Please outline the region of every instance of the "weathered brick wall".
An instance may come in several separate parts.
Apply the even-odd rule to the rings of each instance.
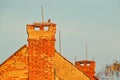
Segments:
[[[89,80],[91,79],[87,77],[89,76],[84,75],[86,74],[82,72],[78,69],[71,63],[58,53],[56,51],[55,56],[55,74],[59,80]]]
[[[9,58],[2,64],[0,66],[0,80],[28,80],[28,56],[26,52],[27,48],[27,46],[24,46],[20,49],[14,54]]]
[[[37,41],[33,40],[29,42],[29,51],[28,49],[29,55],[29,80],[54,80],[54,62],[53,64],[54,58],[54,48],[52,48],[53,46],[51,42],[49,41],[44,41],[46,40]]]

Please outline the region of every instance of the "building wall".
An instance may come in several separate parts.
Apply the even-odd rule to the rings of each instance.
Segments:
[[[59,53],[55,52],[55,38],[56,28],[56,24],[47,22],[43,22],[41,23],[35,23],[27,25],[28,41],[28,46],[25,45],[9,58],[2,64],[0,66],[0,80],[90,80],[86,74],[75,67],[75,66],[62,56]],[[44,27],[49,27],[48,30],[44,30]]]

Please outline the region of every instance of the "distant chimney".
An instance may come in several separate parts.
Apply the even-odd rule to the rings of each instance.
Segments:
[[[87,60],[84,60],[80,61],[76,61],[75,64],[78,69],[82,71],[86,74],[92,79],[90,80],[96,80],[95,76],[94,78],[95,72],[95,61]]]

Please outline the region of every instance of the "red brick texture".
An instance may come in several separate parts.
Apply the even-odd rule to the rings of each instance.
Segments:
[[[81,71],[82,71],[89,76],[91,80],[97,80],[95,77],[95,61],[85,60],[81,61],[76,61],[75,64],[77,68]]]
[[[29,80],[54,80],[55,77],[54,72],[54,65],[55,49],[55,31],[56,25],[52,23],[35,23],[31,25],[29,25],[27,26],[28,36],[29,36],[28,39],[28,51],[29,59],[28,63],[29,67],[28,68]],[[45,28],[46,27],[49,29],[45,30]],[[37,28],[37,30],[34,29]]]

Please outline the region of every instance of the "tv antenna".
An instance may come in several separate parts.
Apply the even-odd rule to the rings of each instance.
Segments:
[[[87,42],[86,45],[86,61],[88,58],[87,47]]]
[[[44,14],[43,11],[44,13],[43,8],[43,4],[41,7],[42,18],[42,22],[44,22]]]
[[[61,54],[61,31],[59,31],[59,45],[60,51],[59,51]]]
[[[76,63],[76,59],[77,59],[75,55],[75,61]]]
[[[94,55],[93,57],[93,62],[94,60]]]

